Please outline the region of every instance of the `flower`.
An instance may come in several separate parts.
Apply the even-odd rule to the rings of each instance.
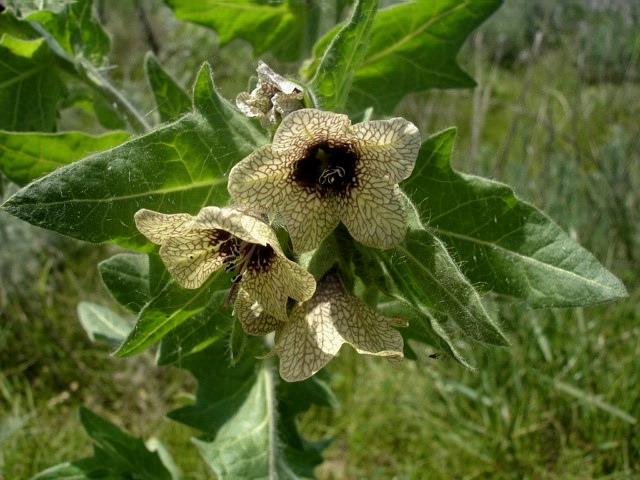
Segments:
[[[391,248],[403,240],[407,226],[406,213],[398,182],[408,177],[413,169],[420,145],[419,131],[413,124],[402,118],[367,122],[351,125],[347,116],[313,109],[300,109],[286,116],[275,133],[272,144],[261,147],[238,163],[230,172],[228,189],[235,201],[260,211],[277,212],[288,230],[297,253],[314,249],[342,221],[354,238],[365,245],[380,248]]]
[[[335,357],[344,343],[350,344],[359,353],[386,357],[391,362],[400,362],[403,358],[403,339],[399,332],[390,325],[403,326],[407,324],[398,320],[380,316],[359,299],[345,292],[337,276],[330,272],[318,285],[316,292],[310,300],[295,305],[291,311],[288,321],[282,322],[267,315],[257,302],[251,301],[248,296],[238,297],[235,307],[238,317],[246,331],[255,335],[261,335],[276,330],[276,344],[270,355],[277,354],[280,359],[280,376],[287,381],[301,381],[313,375]]]
[[[135,212],[135,222],[138,230],[152,242],[161,245],[159,253],[165,265],[178,284],[186,288],[199,288],[210,274],[224,266],[227,271],[234,271],[233,285],[228,298],[228,302],[240,287],[243,293],[258,301],[270,315],[278,319],[287,319],[286,307],[289,296],[298,301],[308,300],[316,290],[314,277],[296,263],[286,258],[271,227],[260,219],[232,207],[221,208],[210,206],[202,209],[196,217],[186,214],[164,214],[145,209]]]
[[[303,107],[303,88],[297,84],[288,80],[274,72],[268,65],[259,60],[257,69],[258,81],[256,88],[250,94],[242,91],[236,98],[236,104],[242,113],[249,117],[259,117],[261,124],[264,128],[274,128],[280,120],[290,113]]]

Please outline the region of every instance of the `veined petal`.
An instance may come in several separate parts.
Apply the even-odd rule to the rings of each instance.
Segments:
[[[333,322],[336,329],[345,341],[354,347],[358,353],[380,356],[401,360],[403,356],[403,340],[401,334],[390,326],[395,321],[379,315],[358,298],[344,293],[339,286],[333,289],[334,301],[334,313]]]
[[[351,135],[349,131],[350,123],[349,118],[345,115],[313,109],[301,109],[293,112],[284,118],[273,138],[272,149],[276,152],[286,155],[287,159],[296,158],[310,146],[322,141],[328,140],[345,142],[351,140]]]
[[[295,299],[304,297],[308,298],[315,290],[315,281],[312,275],[300,268],[291,267],[294,263],[275,253],[265,271],[258,271],[248,269],[243,275],[241,283],[243,289],[248,293],[250,297],[258,302],[267,314],[271,315],[281,321],[287,321],[287,313],[286,309],[289,296]]]
[[[309,302],[295,306],[291,313],[290,321],[286,323],[277,333],[275,350],[280,359],[280,376],[287,382],[301,381],[313,375],[333,359],[340,349],[343,343],[343,339],[335,329],[331,320],[331,304],[318,298],[314,297]]]
[[[374,169],[389,176],[390,180],[395,183],[409,177],[414,167],[421,143],[420,133],[414,124],[402,118],[393,118],[388,120],[370,121],[353,125],[352,130],[357,142],[357,148],[363,159],[362,168],[366,170],[370,166]]]
[[[187,233],[192,229],[192,225],[194,218],[193,216],[185,213],[175,214],[165,214],[145,209],[141,209],[136,212],[134,218],[137,229],[147,238],[152,242],[156,244],[161,244],[169,238],[176,235],[181,235]]]
[[[247,334],[256,336],[265,335],[277,329],[282,323],[272,316],[267,314],[259,303],[255,300],[242,288],[240,288],[237,295],[234,305],[234,313],[240,322],[244,330]]]
[[[362,178],[359,189],[352,192],[352,196],[341,204],[340,217],[352,236],[358,241],[370,247],[385,249],[398,245],[404,238],[407,228],[406,212],[398,184],[390,184],[384,179]]]
[[[313,194],[306,194],[305,192],[295,191],[291,195],[299,200],[282,204],[277,210],[288,230],[296,253],[302,253],[316,248],[335,228],[340,222],[338,205],[335,200],[329,199],[324,200]]]
[[[167,239],[160,249],[160,255],[169,272],[179,285],[193,289],[200,287],[212,272],[220,268],[223,263],[223,259],[219,254],[217,248],[211,246],[209,238],[198,232],[193,232]]]
[[[285,276],[288,278],[286,291],[289,297],[299,302],[307,301],[312,297],[316,289],[316,283],[312,274],[307,271],[300,265],[282,256],[278,256],[279,260],[283,265],[283,271],[286,271]]]
[[[288,165],[271,149],[271,145],[266,145],[256,150],[233,167],[229,175],[228,190],[231,196],[239,203],[263,212],[272,209],[274,205],[284,203],[286,199],[283,190],[283,186],[286,182],[286,178],[289,174]]]
[[[269,225],[264,221],[235,208],[229,207],[221,208],[213,206],[209,206],[201,209],[195,220],[195,224],[196,228],[209,229],[218,229],[226,231],[239,238],[250,243],[254,243],[262,245],[278,245],[277,238]]]
[[[280,376],[287,381],[300,381],[309,377],[325,366],[338,352],[344,343],[350,344],[360,353],[386,357],[394,363],[403,360],[403,340],[399,332],[390,327],[395,321],[377,314],[359,299],[346,293],[343,289],[337,277],[329,275],[323,279],[311,300],[296,305],[291,313],[289,322],[284,323],[276,335],[276,344],[274,350],[280,358]]]

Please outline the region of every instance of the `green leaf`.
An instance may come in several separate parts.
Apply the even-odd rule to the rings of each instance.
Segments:
[[[155,253],[148,253],[149,269],[149,286],[150,292],[153,297],[157,296],[166,286],[168,282],[172,281],[172,278],[159,254]]]
[[[100,23],[93,14],[93,0],[77,0],[72,3],[67,4],[64,8],[57,12],[46,10],[33,13],[26,18],[27,21],[37,21],[52,35],[63,49],[73,56],[86,58],[95,65],[102,65],[106,62],[106,58],[110,48],[110,40]]]
[[[313,404],[327,406],[332,404],[325,386],[319,385],[317,380],[306,381],[281,387],[270,361],[257,360],[253,357],[262,351],[256,338],[250,340],[247,354],[233,366],[228,366],[228,355],[226,341],[218,341],[206,350],[185,359],[182,366],[190,370],[198,381],[196,404],[170,412],[169,417],[205,432],[214,441],[194,440],[199,452],[220,479],[250,478],[255,479],[281,478],[288,479],[313,477],[313,468],[322,461],[319,452],[320,446],[309,444],[290,429],[295,429],[295,418],[298,413],[307,409]]]
[[[533,206],[518,199],[509,186],[483,178],[459,173],[451,168],[449,162],[455,136],[455,129],[449,129],[432,136],[423,144],[414,173],[404,184],[404,188],[421,208],[423,217],[428,219],[428,227],[442,239],[453,253],[467,277],[476,285],[488,291],[511,296],[524,300],[534,307],[565,307],[595,304],[625,297],[627,293],[623,284],[599,263],[594,256],[569,238],[558,225]]]
[[[91,341],[102,340],[112,344],[116,344],[122,341],[131,330],[131,323],[110,309],[91,302],[79,302],[77,309],[78,317],[83,328],[89,337]]]
[[[110,150],[99,153],[61,168],[23,188],[7,201],[2,208],[27,222],[77,238],[93,242],[113,241],[128,247],[148,250],[148,242],[135,228],[133,218],[135,211],[144,208],[170,213],[184,212],[195,214],[205,205],[224,205],[228,200],[226,174],[231,166],[267,140],[250,121],[219,96],[214,86],[209,66],[205,64],[197,78],[194,90],[194,111],[175,122],[162,126],[143,136],[138,137]]]
[[[204,0],[197,2],[189,0],[164,0],[179,19],[197,23],[216,30],[221,47],[238,38],[248,41],[253,46],[255,57],[269,51],[280,60],[287,62],[298,60],[303,52],[306,17],[311,8],[302,3],[294,2],[251,0],[236,0],[232,2],[225,0]]]
[[[111,148],[125,141],[130,135],[125,132],[114,132],[98,136],[93,136],[78,132],[52,133],[24,133],[0,131],[0,170],[8,178],[19,185],[24,185],[52,171],[61,166],[69,164],[92,153]]]
[[[165,122],[173,119],[190,110],[191,108],[191,101],[187,94],[172,76],[162,68],[157,59],[151,52],[148,52],[145,58],[145,69],[148,82],[154,96],[161,122]]]
[[[467,336],[485,344],[508,346],[508,341],[498,326],[486,311],[476,290],[467,280],[449,254],[443,243],[428,231],[415,224],[408,230],[404,243],[394,249],[377,252],[387,274],[390,293],[396,298],[407,301],[419,312],[426,312],[427,318],[420,317],[423,322],[439,313],[458,325],[461,331]],[[429,327],[433,329],[433,321]]]
[[[413,2],[396,5],[380,11],[376,17],[363,61],[355,74],[348,104],[349,111],[358,113],[373,105],[378,115],[388,114],[406,94],[424,91],[431,88],[466,88],[475,86],[474,80],[459,67],[456,61],[457,54],[468,35],[501,5],[501,0],[418,0]],[[304,72],[308,77],[317,69],[318,61],[336,33],[336,28],[324,36],[314,48],[315,60]]]
[[[117,106],[110,102],[98,92],[94,91],[92,97],[92,101],[93,113],[95,113],[96,117],[102,126],[110,130],[118,130],[126,128],[127,123],[122,113],[118,110]]]
[[[100,480],[117,480],[112,476],[91,477],[94,470],[101,471],[100,465],[96,465],[92,462],[87,462],[86,459],[83,461],[71,462],[67,462],[50,467],[34,476],[31,480],[89,480],[92,478],[100,478]]]
[[[99,263],[98,267],[101,278],[104,284],[116,301],[132,312],[137,313],[151,300],[151,296],[149,284],[149,261],[146,255],[139,254],[121,253]]]
[[[312,80],[309,85],[315,97],[318,107],[333,111],[342,111],[349,93],[354,73],[361,63],[364,56],[369,39],[371,29],[377,10],[378,0],[361,0],[356,4],[350,19],[333,38],[330,44],[325,51]]]
[[[181,480],[181,473],[175,469],[175,464],[158,440],[152,439],[158,452],[149,450],[141,440],[133,437],[108,421],[82,406],[79,411],[82,424],[94,444],[94,456],[75,461],[63,463],[47,469],[33,477],[33,480],[89,480],[93,479],[110,480],[134,479],[141,480]],[[165,466],[162,457],[164,457],[170,467]]]
[[[229,333],[234,321],[231,308],[221,308],[227,294],[227,290],[215,292],[212,296],[209,306],[202,311],[184,321],[183,323],[162,338],[157,358],[157,365],[165,365],[175,363],[180,363],[188,356],[200,352],[213,343],[223,338]]]
[[[67,4],[72,3],[77,0],[6,0],[2,3],[10,8],[19,9],[20,14],[24,15],[43,10],[59,11],[64,8]]]
[[[0,113],[0,129],[16,131],[43,131],[48,132],[54,130],[57,112],[65,93],[64,85],[55,68],[56,57],[51,54],[45,41],[41,39],[35,40],[20,40],[5,34],[0,37]]]
[[[464,342],[461,341],[460,328],[452,328],[451,322],[446,322],[446,316],[439,316],[433,315],[425,309],[419,310],[405,301],[394,300],[376,305],[376,310],[381,314],[393,318],[400,318],[408,322],[408,326],[399,330],[405,340],[405,357],[408,357],[407,346],[406,340],[411,340],[430,345],[440,352],[445,352],[465,367],[471,370],[476,369],[469,358],[470,353]]]
[[[166,334],[179,326],[188,319],[203,310],[212,301],[213,293],[229,284],[229,278],[220,271],[211,277],[203,286],[197,289],[186,289],[180,286],[171,279],[165,286],[139,313],[135,326],[114,354],[118,357],[130,356],[139,352],[159,341]]]
[[[162,462],[157,453],[149,451],[141,440],[133,437],[113,424],[84,407],[80,407],[80,420],[87,433],[93,441],[96,454],[102,456],[104,460],[109,460],[101,465],[104,470],[120,474],[124,479],[128,477],[153,480],[173,480],[172,476]]]
[[[6,25],[10,33],[23,40],[36,39],[41,42],[45,42],[47,47],[42,49],[49,56],[48,63],[40,63],[40,67],[46,69],[46,82],[51,81],[51,89],[47,88],[47,95],[55,95],[57,83],[61,83],[59,73],[65,71],[91,88],[95,95],[102,97],[102,106],[108,105],[112,115],[109,120],[112,124],[116,115],[126,120],[133,130],[143,133],[149,129],[146,120],[107,79],[91,60],[101,65],[108,48],[108,38],[91,14],[90,2],[78,1],[56,13],[45,11],[37,12],[27,19],[18,19],[9,11],[0,16],[0,25]],[[21,112],[21,97],[14,97],[8,94],[7,101],[11,112]],[[8,69],[15,78],[16,67],[8,64],[0,67],[0,100],[3,94],[1,78],[4,70]],[[16,78],[22,79],[24,75],[44,75],[35,68],[27,69]],[[98,109],[102,121],[106,120],[105,112]],[[48,131],[54,128],[53,118],[50,127],[42,130]],[[29,93],[39,90],[35,84]],[[0,123],[0,128],[16,130],[8,127]],[[28,95],[37,99],[39,95]],[[59,97],[56,105],[60,104]],[[46,29],[51,28],[51,32]]]
[[[221,339],[199,353],[186,357],[178,366],[190,371],[198,382],[198,389],[195,404],[182,407],[169,413],[168,417],[199,430],[214,437],[220,428],[235,415],[252,389],[258,375],[259,368],[258,361],[254,356],[262,353],[256,345],[255,338],[252,344],[252,355],[246,355],[241,361],[230,366],[227,341]]]

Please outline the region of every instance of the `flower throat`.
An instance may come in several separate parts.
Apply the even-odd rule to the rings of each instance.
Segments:
[[[333,195],[347,195],[357,182],[356,169],[358,158],[357,154],[353,152],[349,145],[331,145],[325,142],[317,144],[309,148],[303,157],[297,161],[292,174],[292,179],[307,191],[317,193],[322,197]]]

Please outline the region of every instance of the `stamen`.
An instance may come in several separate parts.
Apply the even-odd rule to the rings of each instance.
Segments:
[[[336,175],[341,178],[345,176],[345,169],[340,166],[334,166],[336,167],[325,169],[327,170],[323,171],[319,178],[319,183],[322,184],[329,183],[331,186],[336,180],[335,174]]]
[[[239,287],[239,283],[233,283],[225,300],[223,304],[223,308],[228,308],[229,306],[232,302],[236,294]]]

